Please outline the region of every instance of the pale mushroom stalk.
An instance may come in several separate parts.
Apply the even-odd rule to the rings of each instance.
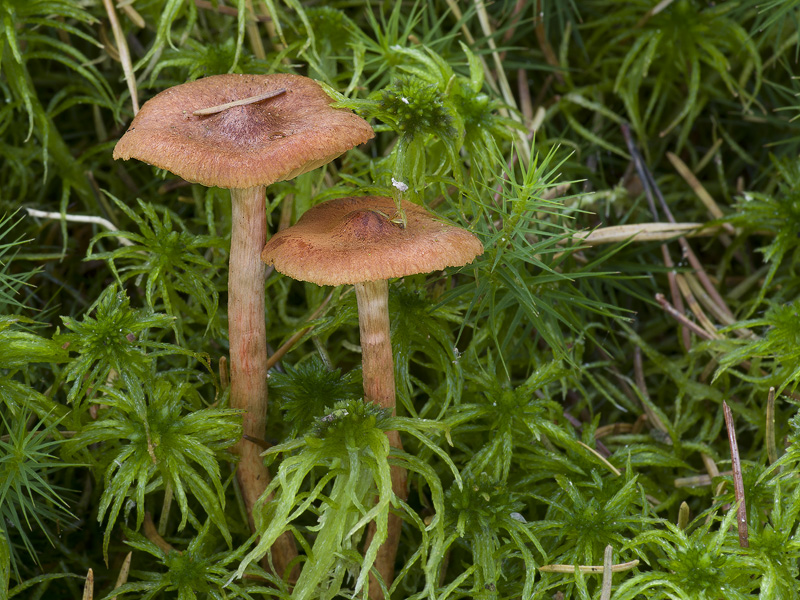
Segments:
[[[228,316],[231,378],[230,406],[243,411],[243,435],[258,438],[263,437],[266,426],[266,408],[268,402],[266,328],[264,313],[266,268],[259,258],[267,237],[265,186],[257,186],[250,188],[231,188],[232,225],[228,283]],[[261,454],[261,448],[243,439],[238,444],[239,460],[237,472],[251,528],[254,529],[253,508],[271,479]],[[282,573],[297,554],[293,539],[285,535],[278,538],[273,546],[272,556],[278,573]]]
[[[360,338],[362,353],[362,368],[364,389],[366,398],[384,408],[389,408],[395,414],[395,394],[393,360],[390,338],[390,324],[388,310],[388,280],[380,280],[354,284],[358,307]]]
[[[294,226],[277,233],[264,248],[262,259],[280,272],[299,280],[325,285],[354,284],[357,297],[365,399],[395,412],[395,387],[388,304],[388,279],[467,264],[484,250],[480,241],[471,233],[443,222],[423,208],[403,200],[400,204],[406,216],[406,227],[399,227],[389,216],[397,206],[392,199],[384,197],[339,198],[320,204],[307,211]],[[402,522],[398,516],[390,513],[387,538],[378,551],[375,567],[387,585],[391,585]],[[407,497],[405,468],[391,467],[392,489],[402,500]],[[370,577],[369,595],[372,600],[383,599],[383,593],[374,578]],[[403,449],[398,431],[386,431],[391,446]],[[371,524],[365,548],[370,546],[376,530]]]
[[[354,284],[358,307],[360,340],[362,352],[362,374],[365,399],[382,407],[391,409],[392,415],[396,414],[396,401],[393,356],[390,337],[390,326],[388,302],[388,280],[380,280]],[[395,514],[389,513],[387,540],[379,548],[375,563],[375,567],[387,585],[392,583],[394,572],[394,563],[400,539],[401,519]],[[405,469],[392,465],[391,470],[392,488],[395,494],[403,500],[407,499],[407,474]],[[386,431],[391,446],[402,450],[403,446],[398,431]],[[369,594],[373,600],[383,598],[382,591],[375,580],[370,583]],[[370,545],[376,529],[373,522],[369,528],[365,548]]]
[[[267,386],[267,365],[266,328],[264,314],[265,290],[265,268],[258,255],[266,241],[265,185],[244,189],[231,189],[232,217],[231,248],[229,258],[228,301],[229,336],[231,373],[230,406],[243,411],[243,434],[258,438],[263,437],[266,426]],[[249,516],[252,521],[252,508],[270,480],[258,447],[248,442],[242,442],[239,449],[240,455],[238,474]]]

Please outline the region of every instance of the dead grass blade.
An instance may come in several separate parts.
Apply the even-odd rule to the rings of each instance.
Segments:
[[[723,409],[730,447],[732,462],[734,492],[737,503],[737,525],[740,547],[744,548],[749,547],[746,504],[742,474],[741,462],[738,447],[732,413],[731,409],[725,401],[723,401]]]
[[[112,0],[102,0],[107,13],[114,37],[119,55],[119,58],[131,97],[132,107],[134,116],[139,112],[138,93],[127,41],[116,14]]]

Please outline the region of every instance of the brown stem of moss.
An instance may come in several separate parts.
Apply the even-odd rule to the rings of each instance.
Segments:
[[[265,186],[246,189],[232,189],[232,231],[229,264],[228,299],[231,393],[231,407],[243,410],[243,434],[258,438],[265,437],[267,407],[268,403],[266,330],[264,311],[265,299],[265,266],[259,258],[266,241]],[[251,529],[254,530],[253,509],[271,479],[260,454],[261,448],[242,439],[237,447],[240,458],[237,474],[247,510]],[[293,540],[286,534],[277,540],[272,550],[273,561],[278,574],[282,574],[288,564],[297,555]]]
[[[393,361],[390,334],[390,326],[388,310],[388,281],[378,281],[355,284],[359,316],[360,339],[362,352],[363,385],[366,399],[384,408],[390,408],[394,416],[396,402]],[[391,585],[394,575],[394,564],[399,543],[402,521],[399,516],[389,513],[387,540],[380,547],[376,558],[375,567],[387,586]],[[405,469],[393,466],[391,470],[392,486],[394,493],[403,500],[407,499],[406,481],[407,474]],[[371,574],[370,579],[369,596],[371,600],[383,600],[384,596],[375,578]],[[402,450],[402,443],[398,431],[388,431],[387,436],[392,446]],[[366,547],[370,544],[375,532],[375,526],[373,522],[368,529]]]

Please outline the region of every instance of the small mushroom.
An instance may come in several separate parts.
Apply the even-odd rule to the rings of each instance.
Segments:
[[[231,74],[214,76],[182,84],[163,91],[146,102],[114,149],[114,159],[137,159],[169,171],[191,182],[231,189],[232,225],[228,288],[229,339],[231,364],[231,407],[244,409],[244,434],[261,439],[264,435],[267,404],[267,358],[264,310],[265,268],[258,258],[266,240],[265,185],[287,180],[326,164],[353,147],[375,137],[368,123],[348,110],[332,108],[329,96],[311,79],[290,74],[246,75]],[[249,513],[270,480],[259,451],[253,444],[241,444],[238,474]]]
[[[483,245],[472,233],[447,223],[419,206],[404,200],[401,205],[406,215],[406,227],[394,223],[395,201],[386,197],[350,197],[324,202],[305,212],[295,225],[276,234],[266,245],[261,259],[280,272],[295,279],[323,285],[353,284],[356,292],[362,353],[364,390],[366,399],[395,412],[395,387],[388,304],[388,279],[465,265],[483,252]],[[399,540],[400,519],[392,514],[389,524],[389,537],[379,552],[375,565],[388,585],[392,580],[395,554]],[[393,491],[405,500],[405,470],[392,467]],[[403,448],[397,431],[386,433],[393,447]]]

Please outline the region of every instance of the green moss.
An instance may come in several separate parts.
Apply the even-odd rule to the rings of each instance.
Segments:
[[[800,378],[800,241],[797,1],[644,1],[349,2],[152,0],[113,4],[133,64],[124,66],[106,4],[57,0],[0,1],[0,214],[0,251],[0,471],[0,595],[64,600],[83,597],[83,579],[92,565],[97,598],[298,598],[373,597],[379,584],[393,600],[601,598],[602,576],[576,567],[602,565],[607,544],[625,568],[612,576],[614,600],[795,598],[797,594],[800,438],[795,389]],[[141,101],[179,82],[224,73],[302,73],[324,83],[336,106],[356,111],[372,123],[377,137],[316,170],[269,188],[270,234],[326,198],[380,194],[410,200],[479,236],[485,251],[470,264],[390,282],[390,306],[397,400],[396,417],[361,401],[359,330],[351,287],[331,291],[270,272],[264,291],[269,354],[293,341],[269,374],[268,425],[255,442],[266,440],[270,484],[254,515],[247,515],[235,469],[240,417],[227,408],[233,365],[228,364],[227,243],[217,232],[230,231],[230,202],[221,190],[200,188],[140,163],[112,161],[113,146],[132,116],[131,84]],[[648,229],[666,222],[665,206],[678,223],[712,223],[684,241],[632,238],[597,244],[612,225]],[[731,476],[731,456],[721,402],[732,407],[747,504],[748,548],[739,544]],[[268,550],[282,534],[293,539],[299,552],[295,572],[269,573]],[[373,581],[379,544],[397,534],[394,581]],[[407,491],[391,489],[392,468],[407,472]],[[126,553],[133,552],[127,583],[114,590]],[[404,449],[390,447],[386,431],[398,431]],[[30,217],[28,207],[56,217]]]

